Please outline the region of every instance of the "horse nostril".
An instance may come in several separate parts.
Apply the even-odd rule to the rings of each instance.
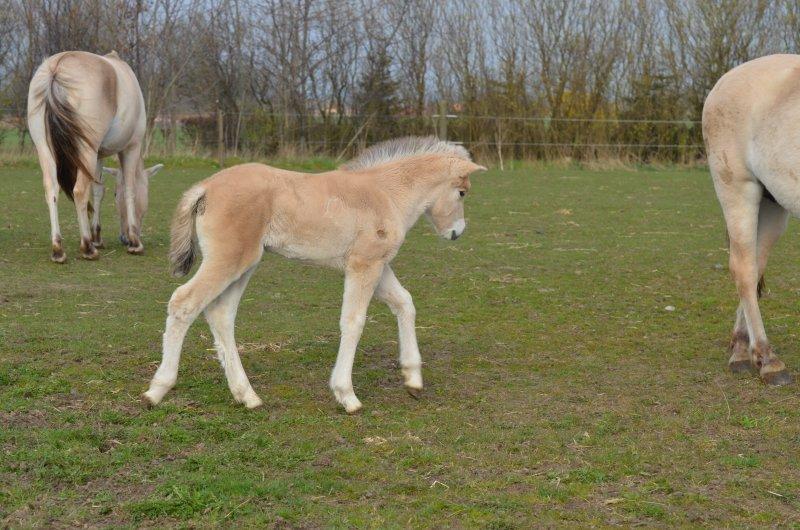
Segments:
[[[459,236],[455,230],[451,230],[451,235],[450,239],[452,240],[456,240]]]

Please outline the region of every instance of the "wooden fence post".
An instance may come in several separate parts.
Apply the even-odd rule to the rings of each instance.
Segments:
[[[438,136],[440,140],[447,140],[447,103],[443,100],[439,102],[438,127]]]
[[[217,108],[217,149],[218,161],[220,168],[224,168],[225,154],[224,125],[223,113],[221,108],[218,103]]]

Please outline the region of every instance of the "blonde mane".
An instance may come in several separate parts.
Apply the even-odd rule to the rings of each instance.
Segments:
[[[464,147],[445,141],[440,140],[433,136],[422,137],[414,136],[410,136],[382,142],[368,147],[351,160],[339,168],[348,171],[357,171],[371,168],[381,164],[414,156],[428,154],[444,154],[471,161],[470,155]]]

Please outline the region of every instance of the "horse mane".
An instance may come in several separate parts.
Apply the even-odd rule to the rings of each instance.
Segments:
[[[348,171],[356,171],[368,169],[389,162],[396,161],[413,156],[431,154],[443,154],[471,161],[470,155],[464,147],[447,141],[440,140],[433,136],[422,137],[418,136],[408,136],[377,143],[361,151],[357,156],[341,166],[340,169]]]

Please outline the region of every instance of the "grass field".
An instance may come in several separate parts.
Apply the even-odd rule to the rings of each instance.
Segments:
[[[219,525],[297,527],[490,527],[643,525],[668,526],[800,525],[800,419],[798,387],[767,388],[755,378],[726,373],[726,349],[737,299],[728,274],[723,225],[708,175],[700,170],[589,171],[565,168],[519,169],[476,176],[466,206],[469,223],[464,237],[452,243],[437,238],[423,222],[413,230],[395,262],[395,272],[415,298],[427,389],[419,402],[405,394],[397,365],[396,323],[386,307],[373,303],[356,360],[353,383],[365,409],[353,417],[340,412],[326,385],[337,345],[342,282],[340,274],[267,255],[244,296],[236,328],[245,368],[266,406],[252,412],[234,404],[215,356],[206,322],[198,321],[187,336],[178,385],[159,407],[148,411],[138,400],[158,362],[167,300],[179,282],[167,273],[168,222],[180,193],[213,169],[169,167],[153,179],[144,235],[146,256],[128,256],[115,240],[116,220],[110,196],[102,208],[107,246],[98,262],[77,260],[77,230],[72,205],[62,199],[61,219],[69,263],[60,267],[49,262],[49,230],[38,170],[24,166],[0,171],[0,527],[56,526],[205,527]],[[797,295],[800,289],[800,251],[794,222],[776,249],[767,277],[771,292],[761,304],[773,345],[792,371],[800,371]]]

